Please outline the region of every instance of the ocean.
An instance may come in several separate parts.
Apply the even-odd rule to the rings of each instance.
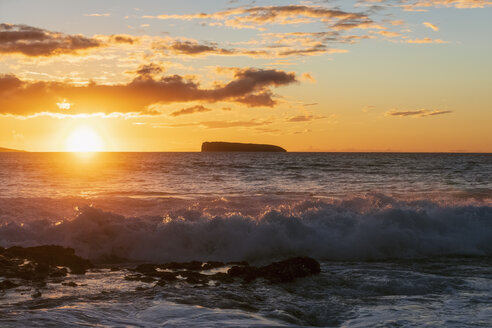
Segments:
[[[87,154],[55,153],[0,153],[0,247],[58,245],[74,248],[77,255],[90,259],[97,266],[83,275],[68,275],[76,287],[52,281],[40,286],[27,283],[16,288],[0,290],[0,327],[82,326],[105,327],[279,326],[300,327],[492,327],[492,154],[340,153],[101,153]],[[193,261],[246,261],[253,265],[263,265],[297,256],[309,256],[321,263],[321,274],[275,285],[261,279],[248,283],[238,281],[200,286],[180,282],[163,285],[123,279],[136,264]]]

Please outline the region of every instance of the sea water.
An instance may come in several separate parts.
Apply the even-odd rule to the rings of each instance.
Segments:
[[[190,326],[317,326],[340,327],[491,327],[492,320],[492,154],[308,153],[108,153],[86,154],[48,153],[0,153],[0,247],[54,244],[75,248],[76,254],[90,259],[101,267],[84,275],[69,276],[79,287],[50,283],[40,288],[41,298],[32,298],[34,287],[28,285],[0,293],[0,326]],[[200,260],[229,261],[247,261],[257,266],[294,256],[310,256],[321,262],[322,274],[285,284],[272,285],[260,280],[245,285],[240,282],[202,287],[178,283],[161,286],[124,280],[125,271],[109,271],[103,263],[129,267],[138,263]]]

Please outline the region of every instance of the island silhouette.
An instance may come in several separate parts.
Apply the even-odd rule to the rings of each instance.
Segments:
[[[7,148],[0,147],[0,152],[25,152],[24,150],[20,150]]]
[[[202,144],[201,151],[204,152],[287,152],[284,148],[278,146],[266,144],[243,143],[221,142],[204,142]]]

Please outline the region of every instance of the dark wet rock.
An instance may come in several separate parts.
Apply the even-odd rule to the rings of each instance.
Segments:
[[[301,278],[320,273],[320,264],[315,260],[311,258],[307,257],[297,257],[274,263],[260,268],[261,275],[272,282],[289,282],[294,280],[297,278]]]
[[[210,261],[205,263],[202,265],[202,270],[208,270],[223,267],[225,266],[225,263],[221,262],[214,261]]]
[[[193,284],[197,284],[204,283],[208,282],[208,277],[210,276],[194,271],[180,271],[176,274],[184,278],[187,283]]]
[[[297,257],[274,263],[269,265],[257,268],[252,266],[234,266],[228,270],[228,274],[232,277],[242,278],[245,282],[249,282],[259,278],[264,278],[273,283],[281,283],[290,282],[296,279],[320,273],[320,264],[314,259],[306,257]]]
[[[42,293],[38,290],[36,290],[35,293],[34,292],[31,296],[34,298],[38,298],[42,296]]]
[[[257,267],[251,266],[232,266],[227,272],[228,275],[235,278],[242,278],[245,282],[249,282],[252,281],[261,276],[261,272],[260,271]]]
[[[222,262],[214,262],[212,261],[203,263],[198,261],[184,262],[180,263],[176,262],[172,262],[163,264],[141,264],[134,269],[139,274],[129,275],[124,278],[130,280],[149,282],[155,281],[155,277],[159,279],[156,285],[163,286],[179,279],[190,284],[206,284],[211,281],[223,283],[231,283],[237,278],[242,279],[246,283],[262,278],[273,283],[281,283],[290,282],[296,279],[320,273],[320,265],[316,260],[306,257],[297,257],[259,267],[251,266],[246,262],[233,262],[237,264],[233,266],[226,273],[220,272],[213,274],[204,274],[199,271],[221,268],[227,266]]]
[[[166,281],[174,281],[178,280],[176,272],[169,272],[163,271],[165,272],[158,272],[157,275],[161,280]]]
[[[163,269],[176,270],[191,270],[198,271],[203,270],[203,263],[198,261],[192,261],[190,262],[172,262],[159,265],[159,268]]]
[[[110,270],[112,272],[120,271],[122,270],[118,267],[111,267]]]
[[[134,270],[134,271],[142,273],[148,275],[154,274],[158,271],[156,271],[156,266],[157,265],[145,263],[147,264],[141,264],[137,266]]]
[[[41,274],[43,269],[46,269],[46,265],[53,266],[61,266],[68,267],[73,274],[84,274],[86,270],[92,268],[93,264],[88,260],[75,255],[74,249],[53,245],[43,245],[45,246],[27,247],[26,248],[17,246],[12,247],[3,250],[3,255],[10,257],[15,257],[34,261],[41,265]]]
[[[19,285],[9,280],[5,280],[1,282],[0,283],[0,290],[4,290],[14,288],[19,286]]]
[[[63,284],[61,285],[72,287],[77,287],[78,285],[78,284],[72,281],[68,282],[61,283]]]
[[[139,274],[134,274],[136,275],[128,275],[124,277],[125,280],[132,281],[138,281],[146,283],[151,283],[155,281],[156,280],[152,277]]]
[[[212,275],[208,276],[209,280],[222,282],[223,283],[231,283],[234,281],[232,277],[228,274],[223,272],[219,272]]]
[[[51,270],[49,274],[49,277],[57,278],[62,277],[66,277],[68,272],[68,271],[66,268],[62,267],[61,268],[55,267],[51,267]]]

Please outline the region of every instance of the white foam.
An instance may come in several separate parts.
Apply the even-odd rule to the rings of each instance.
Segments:
[[[242,200],[243,211],[236,205],[227,212],[227,202],[213,200],[194,208],[173,209],[158,216],[125,217],[115,213],[88,206],[82,208],[74,219],[54,223],[46,220],[33,220],[23,225],[16,223],[3,224],[0,228],[1,246],[23,245],[58,244],[75,248],[78,255],[98,260],[112,255],[129,259],[160,262],[171,261],[206,260],[235,261],[266,261],[300,255],[312,256],[318,259],[349,260],[359,260],[420,257],[448,255],[492,256],[492,207],[487,205],[470,205],[446,204],[429,201],[401,201],[382,195],[373,195],[342,200],[319,200],[313,199],[262,205],[263,211],[248,211],[248,200]],[[219,203],[223,208],[218,215],[209,213]]]

